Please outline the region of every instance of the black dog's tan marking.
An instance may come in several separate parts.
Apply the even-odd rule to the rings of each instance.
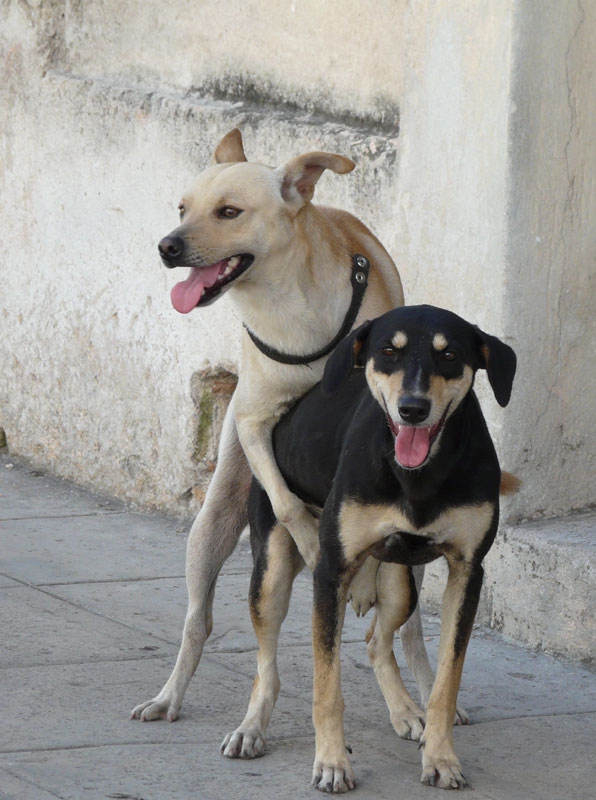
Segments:
[[[466,783],[453,747],[452,727],[464,658],[478,602],[483,575],[482,561],[495,537],[498,522],[501,473],[494,447],[472,388],[476,371],[485,368],[497,401],[503,406],[509,402],[516,361],[511,348],[450,312],[428,306],[398,308],[364,325],[340,344],[328,362],[322,383],[303,398],[280,423],[273,434],[276,457],[288,485],[305,501],[322,508],[320,524],[321,555],[314,576],[313,641],[315,662],[314,710],[317,746],[312,783],[321,790],[341,792],[355,785],[343,734],[343,702],[340,683],[340,639],[350,582],[365,558],[371,554],[384,562],[379,572],[376,612],[368,637],[369,652],[396,730],[405,718],[422,745],[422,782],[446,788],[462,788]],[[448,562],[448,579],[443,602],[438,672],[428,704],[425,729],[422,734],[423,713],[405,691],[392,651],[393,632],[406,621],[417,601],[411,566],[433,560],[443,555]],[[280,531],[270,511],[266,495],[254,485],[251,506],[251,534],[257,555],[251,602],[262,629],[264,597],[277,597],[275,627],[290,591],[280,585],[293,579],[292,561],[282,570]]]

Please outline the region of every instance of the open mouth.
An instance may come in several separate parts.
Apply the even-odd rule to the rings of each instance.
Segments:
[[[249,254],[242,254],[227,258],[205,267],[191,267],[189,277],[185,280],[175,285],[171,292],[171,301],[173,306],[179,313],[186,314],[199,306],[207,305],[213,301],[221,294],[223,289],[235,280],[250,267],[254,260],[253,256]]]
[[[388,424],[395,438],[395,458],[399,465],[406,469],[412,469],[421,468],[428,460],[432,445],[439,435],[447,418],[448,406],[438,423],[431,426],[421,427],[396,423],[387,413]]]

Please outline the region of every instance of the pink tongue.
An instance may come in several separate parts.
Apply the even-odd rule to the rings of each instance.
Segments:
[[[179,313],[186,314],[193,310],[198,304],[203,294],[204,288],[213,286],[219,276],[225,269],[226,261],[224,260],[205,268],[191,268],[190,275],[186,280],[175,285],[171,292],[171,301],[173,306]]]
[[[423,464],[428,455],[430,447],[430,427],[419,428],[400,426],[398,434],[395,441],[395,455],[398,462],[403,466],[409,468],[415,468]]]

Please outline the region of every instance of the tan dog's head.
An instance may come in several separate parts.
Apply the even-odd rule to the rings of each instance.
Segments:
[[[515,353],[509,346],[451,312],[430,306],[406,306],[390,311],[371,322],[365,323],[339,344],[327,363],[322,384],[323,393],[330,396],[338,390],[355,366],[364,367],[370,391],[385,413],[394,438],[396,462],[405,469],[423,468],[437,450],[445,424],[459,407],[472,388],[476,370],[486,369],[491,387],[499,404],[505,406],[509,402],[516,365]]]
[[[214,165],[201,173],[179,204],[181,224],[159,243],[159,252],[166,267],[191,267],[190,277],[172,289],[172,304],[182,314],[213,301],[238,281],[246,280],[249,267],[251,274],[283,257],[288,258],[288,249],[296,245],[294,220],[312,198],[315,185],[325,168],[341,174],[354,169],[354,163],[343,156],[320,152],[308,153],[291,160],[282,167],[274,168],[246,161],[240,131],[235,128],[224,137],[215,150]]]

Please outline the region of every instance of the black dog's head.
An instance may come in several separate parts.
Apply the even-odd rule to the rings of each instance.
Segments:
[[[516,365],[516,355],[509,346],[449,311],[426,305],[397,308],[370,322],[366,322],[340,343],[327,363],[322,383],[323,395],[330,396],[338,391],[354,367],[363,367],[371,393],[383,409],[395,439],[395,456],[398,463],[406,469],[416,469],[425,465],[438,445],[444,425],[472,388],[476,371],[486,368],[491,387],[499,404],[504,407],[509,402]]]

